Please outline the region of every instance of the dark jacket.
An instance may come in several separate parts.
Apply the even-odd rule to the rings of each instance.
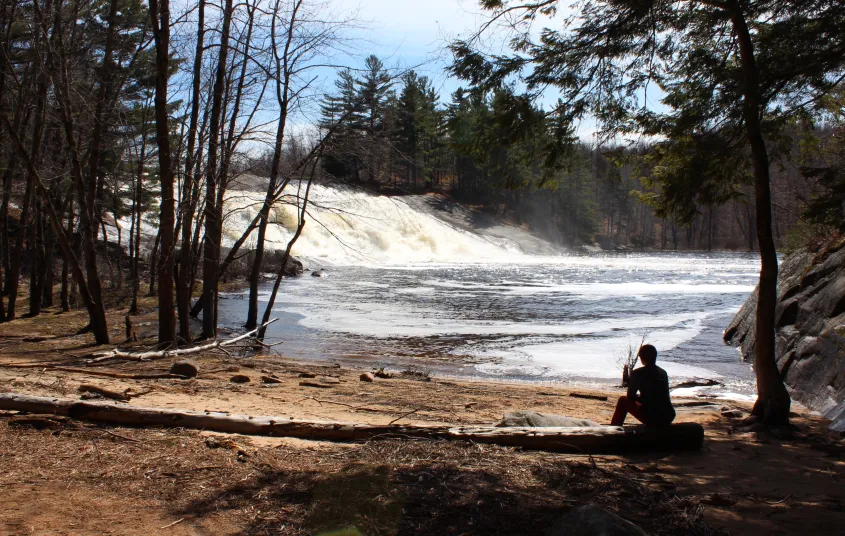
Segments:
[[[648,421],[649,425],[661,426],[670,424],[674,419],[676,414],[670,399],[668,376],[665,370],[655,365],[647,365],[631,371],[627,393],[629,400],[636,400],[642,404],[642,410]]]

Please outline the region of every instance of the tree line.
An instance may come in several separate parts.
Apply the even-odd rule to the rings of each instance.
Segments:
[[[537,103],[523,102],[513,86],[459,88],[444,101],[429,79],[412,70],[398,75],[375,56],[369,56],[363,69],[340,71],[334,89],[322,99],[322,128],[337,128],[321,164],[328,176],[388,194],[440,192],[528,226],[551,241],[570,247],[596,243],[604,247],[757,251],[754,192],[747,176],[727,185],[717,196],[688,199],[675,204],[684,210],[667,210],[660,202],[662,167],[654,163],[663,150],[661,143],[643,138],[633,145],[614,140],[601,144],[568,135],[565,152],[556,163],[547,161],[549,148],[557,143],[556,126]],[[796,157],[782,161],[771,175],[774,237],[779,247],[787,246],[804,229],[800,224],[806,220],[803,209],[819,190],[819,181],[805,170],[820,157],[819,147],[830,135],[831,124],[813,125],[806,123],[787,132],[788,142],[796,147]],[[514,121],[531,126],[522,133],[512,130]],[[695,172],[695,164],[683,161],[677,164]]]

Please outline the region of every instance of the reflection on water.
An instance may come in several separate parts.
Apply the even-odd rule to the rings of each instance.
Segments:
[[[516,262],[428,263],[374,267],[350,266],[329,268],[329,277],[286,280],[276,303],[276,314],[281,320],[269,327],[268,338],[284,343],[278,347],[288,357],[377,363],[400,367],[411,364],[443,373],[520,380],[558,380],[617,381],[620,375],[617,356],[631,343],[636,345],[644,334],[658,348],[661,363],[673,377],[721,377],[732,389],[747,392],[754,382],[749,365],[739,362],[737,350],[722,345],[721,332],[753,288],[758,276],[758,259],[753,254],[610,254],[556,257],[513,256]],[[220,315],[234,327],[246,317],[246,301],[232,293],[220,302]]]

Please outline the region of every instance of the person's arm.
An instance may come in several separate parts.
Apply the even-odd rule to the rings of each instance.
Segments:
[[[629,401],[637,401],[637,394],[639,390],[639,374],[635,374],[632,372],[629,376],[628,388],[627,393],[627,397]]]

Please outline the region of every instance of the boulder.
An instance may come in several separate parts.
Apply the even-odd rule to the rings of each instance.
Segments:
[[[236,374],[230,378],[230,382],[235,383],[241,384],[245,383],[249,383],[251,380],[249,376],[241,374]]]
[[[326,277],[327,275],[326,270],[321,268],[321,269],[313,271],[311,274],[312,277]]]
[[[572,510],[558,520],[544,533],[548,536],[647,536],[646,532],[636,525],[599,506],[590,504]]]
[[[375,378],[373,374],[368,372],[364,373],[362,373],[359,378],[361,382],[374,382]]]
[[[191,378],[197,377],[199,370],[199,365],[195,361],[189,360],[181,360],[173,363],[169,371],[171,374],[175,374]]]
[[[545,414],[534,411],[520,411],[506,413],[501,421],[494,426],[501,427],[589,427],[600,426],[599,424],[591,420],[551,414]]]
[[[303,263],[294,257],[290,256],[285,266],[284,273],[285,277],[295,277],[304,274],[304,268]]]
[[[792,397],[806,406],[823,413],[832,420],[831,429],[845,431],[845,322],[845,240],[840,240],[819,251],[799,251],[786,257],[780,265],[778,284],[778,303],[776,311],[776,361]],[[724,332],[724,341],[739,348],[745,360],[753,361],[755,345],[755,319],[758,295],[756,288]]]

